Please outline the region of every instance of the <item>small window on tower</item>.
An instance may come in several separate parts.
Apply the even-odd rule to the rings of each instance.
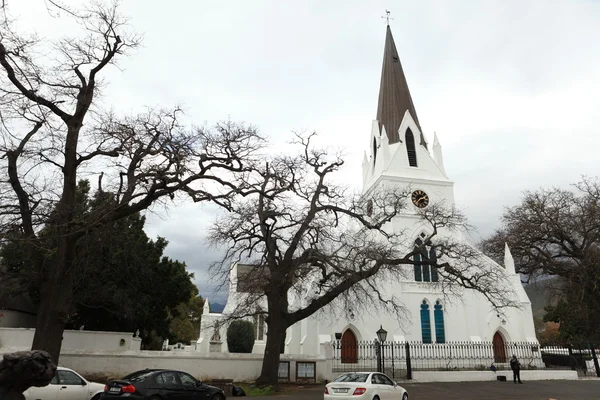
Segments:
[[[376,140],[377,139],[373,138],[373,164],[374,166],[376,162],[377,152],[377,145]]]
[[[406,132],[405,137],[407,152],[410,167],[417,167],[417,157],[416,153],[414,136],[411,130],[407,128]]]

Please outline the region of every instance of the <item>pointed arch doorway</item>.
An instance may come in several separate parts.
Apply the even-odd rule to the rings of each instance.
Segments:
[[[493,343],[494,363],[506,363],[506,356],[505,343],[503,337],[498,330],[494,335],[493,339]]]
[[[341,363],[357,363],[358,344],[356,337],[354,333],[351,329],[347,329],[342,335],[341,344]]]

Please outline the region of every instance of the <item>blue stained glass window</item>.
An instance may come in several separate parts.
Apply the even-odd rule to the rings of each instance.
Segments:
[[[424,299],[421,305],[421,318],[422,340],[423,343],[432,343],[431,327],[430,314],[429,306]]]
[[[445,333],[444,322],[443,307],[438,300],[434,306],[434,319],[436,339],[436,343],[445,343]]]

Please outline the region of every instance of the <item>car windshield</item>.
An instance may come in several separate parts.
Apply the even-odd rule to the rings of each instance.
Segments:
[[[340,376],[333,381],[336,382],[366,382],[367,379],[369,374],[363,373],[349,373]]]
[[[123,380],[125,380],[131,382],[131,383],[140,382],[144,380],[149,376],[153,374],[153,373],[157,371],[138,371],[123,378]]]

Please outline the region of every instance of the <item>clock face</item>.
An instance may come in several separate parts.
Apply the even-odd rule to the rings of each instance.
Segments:
[[[420,190],[415,190],[412,194],[411,199],[414,205],[420,208],[425,208],[429,203],[429,198],[428,196],[424,191]]]

